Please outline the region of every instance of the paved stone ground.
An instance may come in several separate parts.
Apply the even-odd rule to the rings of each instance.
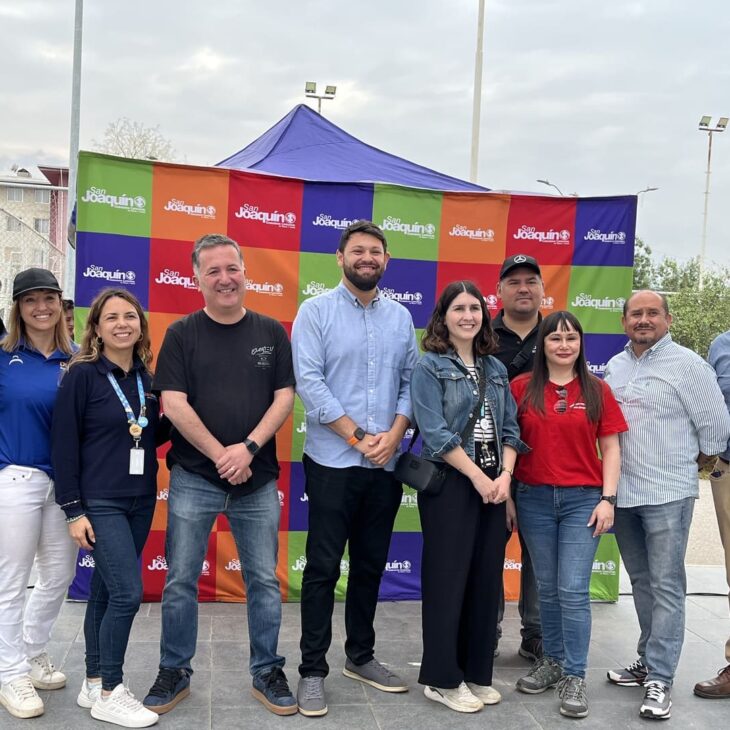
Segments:
[[[407,678],[412,690],[406,694],[387,695],[343,677],[343,605],[336,605],[333,647],[329,656],[332,672],[327,681],[329,715],[318,720],[296,716],[280,718],[269,713],[250,695],[245,607],[237,604],[201,604],[199,638],[191,696],[169,714],[161,717],[158,727],[173,730],[199,730],[255,727],[260,728],[408,728],[489,727],[511,729],[566,727],[571,721],[561,717],[553,692],[531,697],[514,691],[514,683],[529,667],[517,654],[519,625],[515,604],[508,604],[500,656],[496,661],[494,685],[503,693],[503,702],[473,715],[461,715],[425,699],[417,680],[420,651],[420,602],[380,603],[377,616],[377,657]],[[613,687],[604,678],[607,669],[634,661],[638,627],[631,597],[623,594],[617,604],[594,604],[593,638],[590,651],[588,680],[591,715],[580,723],[580,728],[647,728],[647,722],[638,717],[641,689]],[[691,695],[694,682],[708,678],[723,665],[723,645],[730,631],[726,596],[688,596],[685,644],[674,691],[673,726],[679,728],[727,728],[730,711],[730,701],[705,701]],[[4,730],[81,730],[104,727],[74,703],[83,675],[83,604],[66,603],[57,624],[50,649],[55,662],[69,675],[69,686],[63,690],[42,693],[47,714],[30,722],[15,720],[0,709],[0,727]],[[157,673],[160,604],[144,604],[136,620],[127,655],[126,672],[133,693],[143,697]],[[294,684],[297,678],[299,623],[299,604],[285,604],[280,650],[288,659],[287,671]],[[722,568],[689,568],[689,590],[726,591]]]

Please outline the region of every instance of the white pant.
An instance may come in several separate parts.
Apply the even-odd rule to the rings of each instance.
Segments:
[[[28,659],[44,652],[51,630],[58,616],[68,587],[74,576],[77,548],[69,536],[63,512],[55,502],[53,481],[42,471],[28,467],[8,466],[0,471],[0,683],[4,684],[31,671]],[[24,610],[25,596],[34,559],[39,577]]]

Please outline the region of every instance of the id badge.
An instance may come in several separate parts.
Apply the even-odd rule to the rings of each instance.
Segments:
[[[129,475],[144,475],[144,448],[133,448],[130,449],[130,460]]]

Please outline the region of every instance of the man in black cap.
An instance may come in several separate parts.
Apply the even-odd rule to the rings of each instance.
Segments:
[[[504,259],[496,292],[502,301],[503,308],[492,321],[492,326],[498,337],[499,345],[495,356],[506,366],[510,380],[523,373],[531,371],[537,342],[537,331],[541,318],[539,310],[544,294],[544,287],[538,262],[531,256],[519,254]],[[518,606],[522,624],[519,654],[525,658],[534,661],[542,656],[542,631],[540,621],[537,587],[528,551],[520,533],[522,560],[520,587],[520,596]],[[514,501],[508,500],[508,523],[512,530],[516,525]],[[498,615],[497,643],[502,634],[501,625],[504,613],[504,595],[502,593]],[[495,656],[498,655],[498,644],[495,643]]]

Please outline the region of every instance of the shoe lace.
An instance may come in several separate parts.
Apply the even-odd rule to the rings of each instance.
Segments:
[[[646,673],[646,667],[641,659],[636,660],[625,669],[630,673]]]
[[[55,668],[51,662],[46,652],[32,658],[31,662],[39,666],[45,674],[51,674],[54,672]]]
[[[287,696],[291,694],[289,686],[285,675],[282,669],[276,666],[269,674],[266,680],[266,686],[276,698],[277,697]]]
[[[179,671],[175,669],[161,668],[153,685],[149,692],[150,695],[161,697],[164,697],[173,691],[176,682],[179,676]]]
[[[303,677],[302,680],[304,684],[303,691],[304,689],[304,700],[311,700],[321,698],[321,678],[316,676],[310,676],[308,677]]]
[[[462,682],[457,689],[459,699],[462,700],[472,701],[476,698],[466,683]]]
[[[722,677],[726,674],[729,680],[730,678],[730,664],[728,664],[728,665],[718,671],[718,676]]]
[[[534,664],[528,675],[533,677],[541,681],[549,679],[549,675],[557,665],[548,658],[542,657]]]
[[[114,698],[114,703],[126,710],[135,711],[139,709],[142,705],[125,685],[123,691],[119,692]]]
[[[29,676],[23,676],[11,682],[11,685],[18,698],[22,701],[34,697],[37,693]]]
[[[662,702],[665,695],[665,688],[660,682],[650,682],[645,685],[645,700],[652,700],[658,702]]]
[[[375,659],[372,659],[368,664],[368,666],[376,670],[376,672],[384,678],[391,679],[396,677],[395,673],[390,670]]]
[[[586,692],[585,683],[582,678],[574,676],[564,676],[558,682],[556,689],[557,696],[562,700],[573,701],[584,703],[586,699]]]

